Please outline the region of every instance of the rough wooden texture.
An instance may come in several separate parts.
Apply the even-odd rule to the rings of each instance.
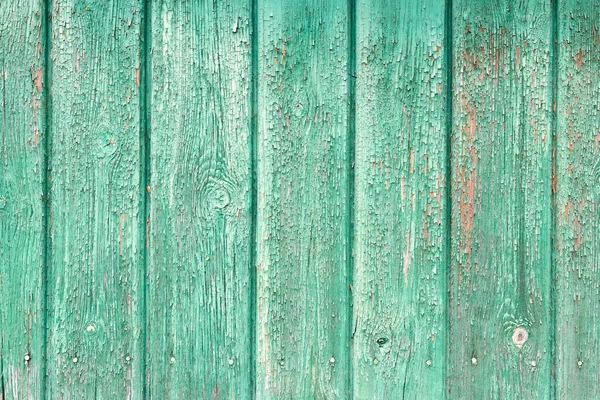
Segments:
[[[552,363],[552,327],[550,293],[552,214],[551,176],[552,172],[552,90],[551,73],[552,23],[551,2],[544,0],[534,0],[526,2],[455,0],[453,6],[453,113],[452,152],[452,274],[449,282],[450,294],[448,379],[450,398],[549,398]]]
[[[41,398],[45,373],[44,366],[43,312],[44,216],[43,194],[45,125],[44,38],[43,2],[35,0],[21,0],[0,3],[0,86],[1,104],[0,129],[0,399]]]
[[[49,347],[47,395],[52,398],[141,398],[143,349],[141,340],[143,299],[141,246],[144,223],[140,211],[140,81],[140,0],[103,1],[54,0],[51,5],[51,113],[50,135],[51,139],[51,205],[49,285]]]
[[[501,399],[524,398],[589,399],[600,397],[600,348],[598,272],[600,268],[600,6],[593,0],[221,0],[5,0],[0,9],[0,400],[32,398],[393,399],[398,398]]]
[[[556,316],[557,382],[557,399],[585,399],[598,398],[600,394],[599,372],[600,368],[600,317],[598,284],[600,265],[600,113],[599,105],[600,91],[600,9],[597,2],[577,0],[559,1],[558,18],[558,77],[556,163],[556,236],[557,312]]]
[[[330,0],[286,1],[260,1],[258,9],[258,121],[257,144],[258,149],[257,286],[257,397],[263,399],[314,398],[343,399],[348,397],[349,355],[349,336],[347,257],[349,212],[348,181],[350,167],[348,153],[348,7],[346,2]]]
[[[149,289],[150,394],[151,398],[181,398],[242,399],[251,398],[251,285],[251,134],[250,102],[251,74],[251,3],[246,0],[208,2],[156,0],[152,2],[151,98],[151,188],[149,231]]]
[[[433,1],[423,4],[413,1],[359,0],[357,4],[356,163],[354,309],[353,335],[354,349],[354,393],[357,399],[378,398],[444,398],[445,344],[447,207],[446,202],[446,132],[445,10],[445,0]]]

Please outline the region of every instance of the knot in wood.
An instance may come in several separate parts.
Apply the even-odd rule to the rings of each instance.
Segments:
[[[512,337],[512,340],[515,345],[520,348],[521,348],[528,339],[528,332],[523,328],[519,327],[514,330]]]

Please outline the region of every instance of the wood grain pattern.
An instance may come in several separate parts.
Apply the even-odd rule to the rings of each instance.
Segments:
[[[600,8],[593,0],[397,0],[12,0],[0,4],[0,399],[51,398],[371,399],[600,398],[600,340],[597,273],[600,269],[599,203],[600,199]]]
[[[313,398],[342,399],[348,397],[349,349],[347,256],[349,212],[348,183],[350,166],[348,154],[349,83],[348,68],[348,7],[346,2],[313,0],[300,2],[292,0],[278,2],[264,1],[258,2],[258,130],[257,305],[257,399]]]
[[[251,2],[244,0],[208,2],[157,0],[152,2],[151,130],[151,191],[149,230],[149,278],[150,397],[155,398],[182,398],[242,399],[251,398],[252,389],[251,362],[251,239],[251,120],[250,116],[251,60]]]
[[[556,161],[556,261],[557,291],[556,332],[557,398],[563,399],[582,398],[596,398],[600,396],[600,384],[598,372],[600,368],[600,347],[598,274],[600,269],[600,114],[599,110],[600,82],[599,78],[600,58],[600,9],[597,3],[579,0],[565,0],[558,3],[558,79]]]
[[[551,175],[552,171],[552,113],[551,60],[552,24],[550,2],[539,0],[525,2],[456,0],[453,11],[453,63],[452,206],[452,273],[450,283],[449,398],[549,398],[551,389],[550,378],[552,366],[552,326],[550,292],[552,211]]]
[[[356,161],[354,309],[354,394],[357,399],[377,398],[444,398],[445,337],[447,234],[446,130],[445,11],[445,1],[434,1],[423,4],[414,1],[358,0],[357,7]]]
[[[49,306],[48,398],[141,398],[143,353],[141,311],[143,307],[142,265],[141,248],[144,222],[140,211],[141,178],[140,139],[140,83],[137,77],[140,69],[140,25],[141,5],[139,0],[102,1],[54,0],[51,9],[51,140],[51,214]]]
[[[0,397],[4,400],[12,399],[41,398],[45,374],[44,363],[44,293],[43,289],[44,265],[44,187],[43,183],[45,163],[45,111],[44,52],[46,48],[44,33],[44,6],[41,0],[21,0],[0,3],[0,93],[1,97],[0,114]]]

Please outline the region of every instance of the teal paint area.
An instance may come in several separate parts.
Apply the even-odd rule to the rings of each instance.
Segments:
[[[591,399],[600,397],[597,276],[600,265],[600,125],[598,101],[600,90],[600,8],[592,0],[451,0],[222,0],[14,0],[0,5],[0,399]]]

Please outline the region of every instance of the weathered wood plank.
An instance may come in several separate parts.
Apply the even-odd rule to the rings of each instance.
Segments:
[[[453,11],[453,66],[452,203],[452,273],[450,282],[449,391],[450,398],[550,398],[552,360],[552,326],[550,294],[552,211],[551,175],[552,171],[552,92],[551,83],[552,14],[550,1],[538,0],[524,2],[455,0]]]
[[[445,330],[447,250],[446,158],[447,148],[446,89],[445,0],[422,3],[413,1],[359,0],[357,6],[356,160],[354,311],[354,392],[357,399],[378,398],[443,398],[445,389]]]
[[[598,398],[600,394],[599,372],[600,368],[600,318],[598,282],[600,267],[600,95],[600,9],[597,2],[580,0],[565,0],[558,3],[558,68],[556,166],[556,239],[557,313],[556,317],[557,381],[557,398],[563,399],[588,398]]]
[[[258,1],[258,121],[257,144],[258,155],[257,296],[257,399],[313,398],[343,399],[348,397],[349,349],[348,301],[349,291],[347,268],[349,208],[348,189],[350,165],[348,152],[349,94],[348,59],[349,19],[347,2],[312,0],[303,1],[285,0],[280,2]]]
[[[48,396],[52,398],[142,398],[144,352],[141,337],[143,326],[142,245],[144,222],[141,214],[140,163],[140,26],[141,0],[103,1],[53,0],[51,7],[51,72],[50,95],[52,99],[50,134],[51,138],[51,233],[49,299],[49,325]]]
[[[43,309],[44,291],[44,215],[43,194],[44,184],[45,110],[44,53],[46,47],[44,37],[44,2],[37,0],[20,0],[0,3],[0,80],[1,84],[0,151],[0,399],[41,398],[45,373],[44,366],[44,313]]]
[[[151,111],[151,191],[149,230],[149,292],[150,394],[152,398],[187,399],[195,398],[230,399],[250,399],[252,391],[251,310],[251,223],[251,69],[251,1],[204,2],[169,0],[156,0],[152,2]]]

